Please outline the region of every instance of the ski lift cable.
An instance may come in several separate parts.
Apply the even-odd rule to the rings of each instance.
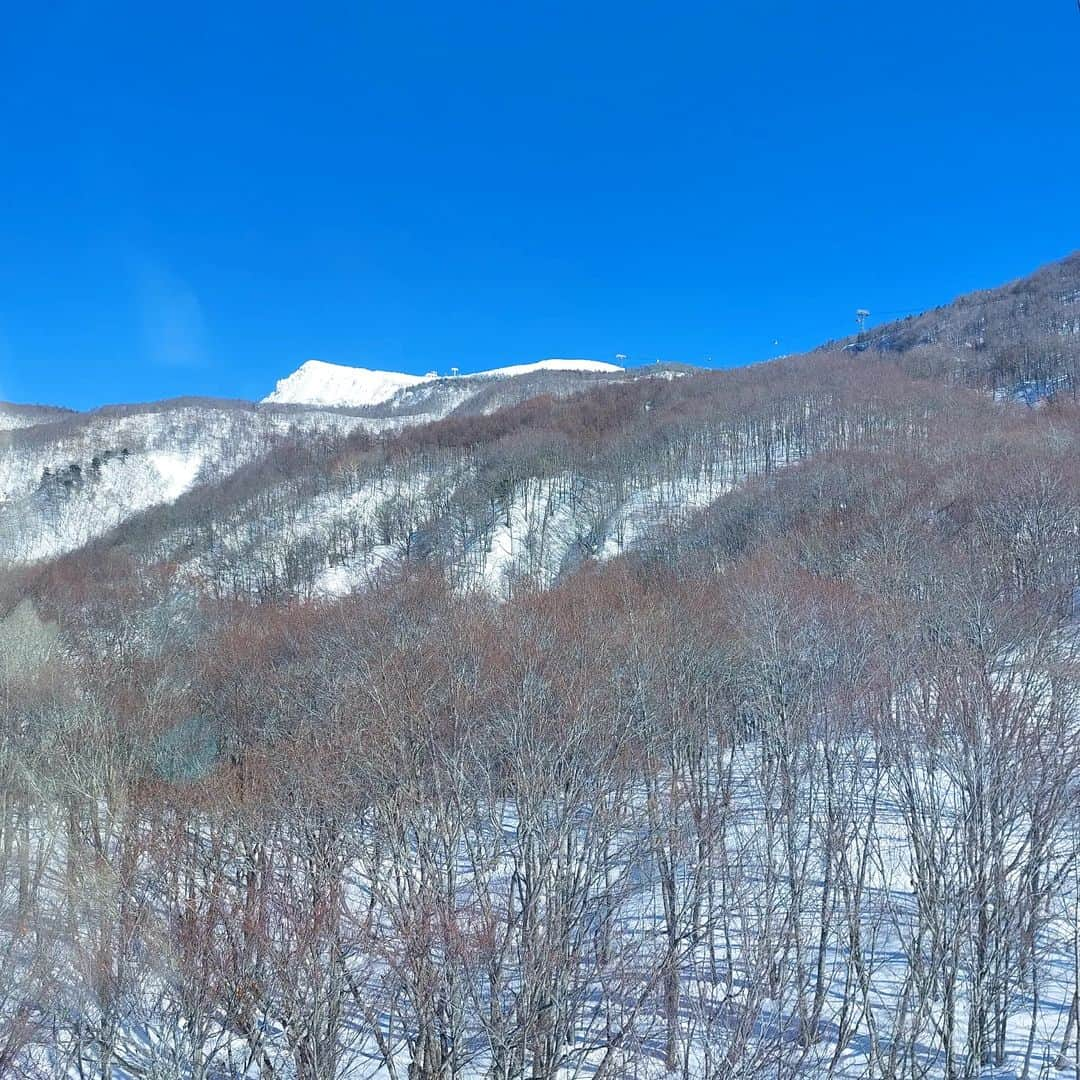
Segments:
[[[885,311],[873,311],[873,317],[878,318],[883,318],[914,314],[921,314],[931,309],[924,307],[913,306],[904,308]],[[1080,4],[1080,0],[1076,1]]]

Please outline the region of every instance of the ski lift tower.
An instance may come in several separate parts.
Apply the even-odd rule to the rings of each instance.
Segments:
[[[856,311],[856,320],[859,326],[859,332],[860,338],[865,332],[865,327],[866,321],[871,315],[870,311],[861,308]]]

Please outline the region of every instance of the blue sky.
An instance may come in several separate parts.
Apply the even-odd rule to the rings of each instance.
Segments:
[[[1080,246],[1080,18],[1073,0],[879,3],[409,3],[58,3],[9,5],[0,44],[0,251],[0,398],[84,406],[194,393],[257,398],[307,358],[403,370],[476,369],[548,356],[630,357],[731,365],[803,348],[851,330],[856,306],[880,313],[916,310],[1015,277]]]

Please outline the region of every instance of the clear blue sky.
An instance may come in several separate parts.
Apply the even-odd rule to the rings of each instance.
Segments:
[[[642,2],[446,3],[121,3],[64,1],[7,5],[0,45],[0,398],[84,406],[192,393],[256,398],[307,358],[405,370],[470,369],[559,355],[738,364],[850,332],[857,305],[880,313],[922,308],[1021,274],[1080,245],[1080,16],[1073,0],[879,3]]]

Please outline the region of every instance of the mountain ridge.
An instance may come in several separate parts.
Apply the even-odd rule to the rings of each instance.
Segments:
[[[876,382],[900,400],[922,400],[935,411],[941,386],[1029,404],[1075,397],[1080,325],[1068,317],[1080,292],[1080,260],[1072,257],[1012,284],[968,296],[921,317],[869,331],[854,352],[841,341],[805,354],[719,372],[671,365],[623,369],[597,361],[552,359],[472,374],[425,377],[318,363],[307,371],[367,383],[365,404],[347,404],[331,393],[324,404],[179,398],[159,403],[108,406],[88,413],[16,407],[14,430],[0,430],[0,560],[16,566],[47,562],[99,542],[126,547],[142,562],[166,557],[221,590],[262,596],[345,592],[364,586],[372,570],[421,557],[444,561],[454,579],[506,596],[523,580],[547,587],[587,560],[606,560],[680,534],[690,518],[751,478],[828,450],[831,437],[847,448],[865,421],[848,400],[870,394],[858,407],[891,424],[887,407],[871,395]],[[209,550],[192,520],[213,522]]]

